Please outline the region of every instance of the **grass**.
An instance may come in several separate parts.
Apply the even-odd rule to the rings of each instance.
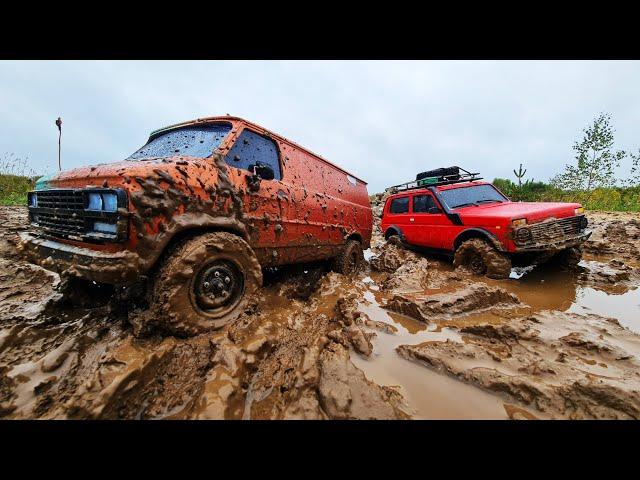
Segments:
[[[504,193],[514,201],[549,202],[573,202],[580,203],[588,210],[613,211],[640,212],[640,186],[625,187],[597,188],[590,192],[582,191],[566,191],[555,188],[543,182],[531,182],[524,185],[520,188],[510,180],[497,178],[492,182]]]
[[[29,168],[27,159],[17,157],[13,154],[4,154],[0,159],[0,205],[27,205],[27,192],[34,188],[35,180],[34,172]]]

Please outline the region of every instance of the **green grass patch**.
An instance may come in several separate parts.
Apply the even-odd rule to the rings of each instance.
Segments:
[[[33,178],[23,176],[6,174],[0,174],[0,205],[27,205],[27,192],[34,189],[35,182]]]

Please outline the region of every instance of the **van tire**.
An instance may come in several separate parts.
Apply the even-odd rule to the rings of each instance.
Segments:
[[[149,291],[149,310],[142,316],[154,325],[147,325],[176,336],[190,336],[218,329],[239,317],[247,308],[256,292],[262,286],[262,271],[255,254],[249,245],[238,236],[225,232],[217,232],[204,234],[184,241],[176,245],[163,260],[151,283]],[[143,325],[133,324],[138,331],[150,330]]]
[[[355,240],[348,240],[339,255],[334,258],[332,262],[332,270],[338,273],[351,276],[357,274],[364,264],[364,256],[361,244]]]
[[[458,248],[455,253],[453,262],[455,267],[463,267],[467,268],[473,273],[479,275],[485,275],[489,278],[498,279],[505,279],[509,277],[512,265],[511,260],[508,256],[496,250],[496,248],[485,240],[478,238],[473,238],[463,242]]]

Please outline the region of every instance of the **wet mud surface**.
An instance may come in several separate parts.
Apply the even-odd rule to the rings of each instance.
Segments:
[[[250,309],[233,323],[213,333],[184,338],[154,336],[135,338],[130,320],[133,303],[120,295],[79,308],[64,302],[58,292],[59,276],[17,258],[17,233],[26,229],[26,208],[0,207],[0,418],[270,419],[549,418],[640,418],[640,225],[636,214],[588,213],[594,233],[585,248],[585,257],[574,271],[551,265],[513,271],[509,280],[490,280],[455,269],[447,259],[421,255],[385,243],[377,227],[366,257],[370,264],[355,280],[328,271],[324,265],[314,264],[264,271],[264,283]],[[379,226],[378,205],[374,201],[374,224]]]

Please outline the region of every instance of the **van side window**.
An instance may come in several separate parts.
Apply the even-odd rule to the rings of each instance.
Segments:
[[[272,140],[262,136],[247,129],[244,129],[239,136],[225,158],[227,164],[234,167],[244,169],[253,172],[253,168],[258,161],[269,166],[274,170],[274,180],[280,180],[282,176],[281,173],[278,150],[275,144]]]
[[[408,213],[409,207],[409,197],[399,197],[401,198],[392,199],[389,212],[393,214],[397,214]]]
[[[437,207],[435,201],[431,195],[417,195],[413,197],[413,213],[428,213],[430,208]]]

